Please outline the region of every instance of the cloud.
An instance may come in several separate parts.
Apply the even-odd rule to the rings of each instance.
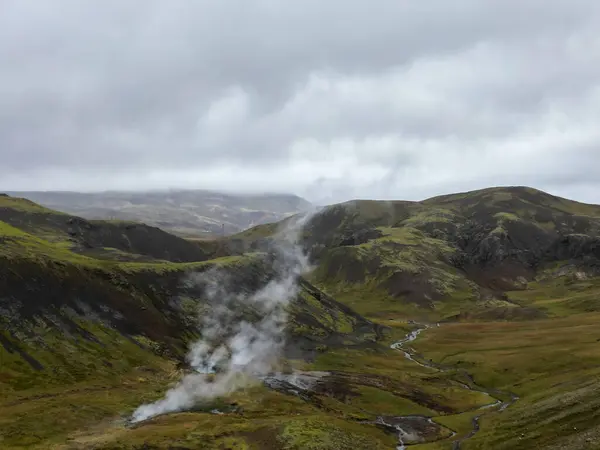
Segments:
[[[357,1],[297,2],[223,0],[173,3],[111,0],[97,4],[64,0],[47,5],[32,1],[5,0],[0,16],[0,190],[69,189],[85,190],[190,187],[236,190],[293,191],[320,203],[355,198],[414,198],[498,184],[524,184],[599,203],[597,174],[600,169],[600,133],[596,130],[600,101],[600,3],[583,0],[480,1],[472,0],[417,2]]]

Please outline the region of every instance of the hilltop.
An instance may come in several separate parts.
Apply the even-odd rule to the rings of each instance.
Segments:
[[[543,315],[551,313],[548,309],[513,302],[506,293],[525,290],[527,286],[552,273],[571,274],[595,274],[600,264],[600,206],[584,204],[561,198],[527,187],[507,187],[481,190],[432,198],[421,202],[360,200],[329,206],[316,215],[306,227],[302,241],[318,266],[312,276],[317,285],[370,317],[393,317],[397,314],[440,320],[459,314],[489,314],[492,307],[497,314]],[[233,237],[251,249],[267,245],[273,227],[264,224]]]
[[[148,224],[182,236],[193,237],[202,237],[221,236],[224,227],[225,234],[235,233],[258,224],[276,222],[292,214],[307,210],[311,206],[309,202],[299,196],[284,194],[266,194],[260,195],[232,194],[203,190],[171,190],[148,192],[110,192],[90,193],[68,192],[8,192],[12,196],[26,198],[49,208],[85,218],[102,220],[111,219],[140,222]]]

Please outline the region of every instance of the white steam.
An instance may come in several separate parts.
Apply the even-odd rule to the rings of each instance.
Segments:
[[[162,414],[190,409],[199,402],[223,396],[247,385],[250,380],[266,375],[275,367],[284,345],[287,306],[298,292],[298,277],[308,269],[308,260],[297,241],[299,232],[310,217],[308,214],[298,218],[291,218],[275,239],[275,277],[262,288],[251,294],[241,294],[228,291],[228,275],[218,270],[212,270],[193,281],[204,285],[208,303],[201,319],[202,339],[191,346],[187,359],[195,373],[187,375],[159,401],[141,406],[133,413],[131,421],[137,423]],[[252,315],[255,319],[247,320],[248,315]]]

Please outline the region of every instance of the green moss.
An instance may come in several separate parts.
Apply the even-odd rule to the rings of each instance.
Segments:
[[[459,414],[436,417],[435,422],[436,422],[448,428],[456,433],[456,439],[464,438],[472,432],[473,428],[473,418],[476,416],[481,414],[481,411],[474,410]]]
[[[390,392],[376,388],[367,386],[363,386],[358,389],[360,396],[352,400],[351,404],[360,408],[360,410],[367,411],[375,415],[403,416],[408,415],[418,415],[433,416],[437,414],[430,409],[405,398],[397,396]]]
[[[513,199],[513,193],[509,192],[496,191],[491,194],[491,202],[494,203],[501,202],[505,202],[509,201]]]
[[[538,280],[528,283],[528,289],[510,292],[511,301],[523,306],[538,308],[551,316],[560,317],[568,316],[573,314],[600,311],[600,278],[593,276],[589,276],[584,272],[563,262],[549,266],[546,271],[541,273]],[[557,276],[560,272],[561,276]]]
[[[402,222],[402,225],[406,227],[411,227],[418,228],[427,225],[439,226],[441,224],[452,224],[456,222],[457,216],[455,212],[450,209],[440,208],[425,208],[421,207],[418,209],[414,208],[414,213],[407,219]]]
[[[590,413],[598,404],[596,392],[598,388],[597,376],[600,359],[597,343],[597,314],[584,314],[559,319],[514,323],[454,324],[435,329],[423,336],[415,345],[421,351],[433,356],[434,360],[447,364],[457,365],[468,370],[478,383],[516,392],[521,398],[515,405],[501,413],[491,413],[482,420],[482,431],[469,444],[469,448],[540,448],[558,441],[566,440],[564,433],[576,435],[597,424]]]
[[[66,216],[67,215],[41,206],[29,200],[22,198],[18,198],[7,196],[0,195],[0,208],[4,208],[28,213],[44,213],[49,214],[62,215]]]
[[[284,428],[279,439],[283,444],[283,448],[287,450],[365,450],[389,449],[392,438],[382,439],[381,435],[376,437],[374,432],[367,426],[353,425],[348,423],[335,420],[322,421],[318,416],[313,418],[306,418],[290,421]]]
[[[39,326],[29,328],[30,336],[18,342],[19,347],[43,366],[43,370],[34,369],[15,353],[8,352],[0,345],[0,436],[3,448],[22,447],[35,447],[46,448],[53,442],[64,442],[67,434],[78,428],[93,424],[131,409],[140,403],[155,398],[171,380],[168,374],[174,366],[145,348],[125,338],[115,331],[90,322],[78,321],[94,339],[73,338],[68,339],[57,329]],[[144,344],[152,344],[149,340],[139,336],[138,340]],[[4,339],[12,339],[6,333]]]
[[[499,213],[495,213],[494,218],[500,221],[513,222],[519,221],[521,220],[519,216],[515,214],[506,212],[503,212]]]
[[[61,260],[67,262],[91,265],[96,264],[96,260],[74,253],[69,250],[68,246],[63,243],[53,243],[37,237],[5,223],[0,220],[0,237],[3,241],[3,245],[0,248],[0,256],[11,258],[22,258],[42,260],[47,259]]]

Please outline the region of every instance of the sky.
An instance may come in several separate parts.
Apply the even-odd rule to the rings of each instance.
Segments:
[[[361,198],[418,200],[435,195],[499,185],[527,185],[581,201],[600,203],[600,25],[600,2],[593,0],[359,0],[173,0],[105,0],[101,2],[17,0],[1,0],[0,11],[0,190],[134,190],[176,188],[197,188],[245,192],[290,192],[319,203]]]

